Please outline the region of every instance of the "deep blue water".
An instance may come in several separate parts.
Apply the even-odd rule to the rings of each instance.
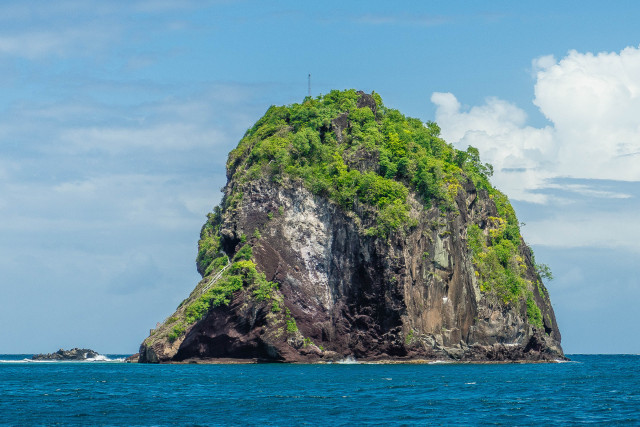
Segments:
[[[0,424],[21,425],[40,424],[179,425],[297,425],[304,424],[337,425],[416,425],[437,424],[458,425],[481,424],[516,425],[583,423],[609,423],[640,424],[640,355],[570,355],[574,362],[553,364],[475,365],[463,364],[393,365],[336,364],[326,365],[144,365],[113,362],[87,362],[15,363],[27,355],[0,355],[0,359],[15,362],[0,362]]]

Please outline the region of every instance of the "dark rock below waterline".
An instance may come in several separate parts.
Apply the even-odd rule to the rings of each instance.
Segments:
[[[46,354],[38,354],[33,356],[31,360],[84,360],[97,357],[100,354],[93,350],[87,349],[74,348],[70,350],[61,349],[54,353]]]

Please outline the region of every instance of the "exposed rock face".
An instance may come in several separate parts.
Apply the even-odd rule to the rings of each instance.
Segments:
[[[448,214],[445,218],[437,208],[420,212],[420,225],[404,239],[397,237],[389,244],[372,237],[362,236],[356,221],[328,200],[311,195],[304,187],[292,184],[277,186],[262,181],[245,188],[245,198],[238,214],[225,216],[222,237],[230,248],[239,243],[241,234],[250,234],[254,229],[264,230],[254,244],[255,262],[268,278],[280,284],[280,290],[301,334],[311,339],[314,345],[299,348],[284,336],[272,337],[269,332],[270,305],[253,301],[245,291],[235,294],[229,306],[215,308],[189,331],[178,347],[162,342],[152,348],[142,345],[141,360],[151,362],[204,358],[254,358],[268,360],[297,361],[332,360],[351,356],[361,360],[397,358],[431,358],[448,357],[461,360],[548,360],[562,358],[560,334],[547,293],[534,293],[538,306],[543,308],[545,330],[537,331],[526,322],[526,308],[506,310],[492,305],[479,289],[465,239],[466,224],[470,221],[480,222],[495,214],[495,206],[486,194],[476,193],[472,186],[460,191],[456,199],[461,215]],[[525,257],[532,280],[537,278],[530,259]],[[520,249],[526,257],[528,249],[523,245]]]
[[[76,361],[85,360],[99,356],[99,353],[89,349],[72,348],[74,349],[66,350],[61,349],[54,353],[48,354],[38,354],[33,356],[31,360],[43,360]]]
[[[560,343],[560,334],[548,295],[536,271],[529,248],[522,241],[518,249],[526,269],[526,280],[537,285],[532,287],[533,298],[542,315],[542,327],[536,327],[528,320],[526,304],[499,304],[479,288],[467,238],[469,224],[481,224],[488,230],[491,218],[497,216],[495,203],[485,190],[477,190],[470,180],[461,183],[454,200],[456,209],[445,212],[436,207],[426,208],[412,192],[409,196],[410,213],[417,223],[407,233],[392,233],[387,240],[366,234],[357,206],[349,213],[327,198],[313,194],[297,179],[288,179],[275,183],[263,178],[243,183],[235,182],[232,177],[225,188],[227,198],[240,191],[243,197],[236,207],[222,212],[219,236],[222,248],[231,258],[243,245],[244,236],[252,247],[256,269],[279,286],[269,300],[255,299],[255,290],[247,288],[234,292],[229,303],[211,308],[203,318],[187,328],[184,334],[171,342],[166,336],[169,326],[164,325],[143,343],[140,350],[140,361],[153,363],[218,358],[297,362],[332,361],[352,357],[358,360],[447,359],[477,361],[550,360],[564,358]],[[340,142],[348,122],[344,113],[330,123]],[[179,317],[187,303],[195,300],[208,283],[210,275],[200,283],[174,316]],[[359,106],[375,107],[375,100],[360,97]]]

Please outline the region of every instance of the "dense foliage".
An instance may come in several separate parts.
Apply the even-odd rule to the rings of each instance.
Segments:
[[[358,108],[357,102],[360,95],[354,90],[332,92],[314,99],[308,98],[301,104],[269,108],[265,115],[251,128],[230,155],[227,165],[229,173],[238,183],[265,177],[277,182],[286,177],[300,178],[313,193],[327,196],[345,209],[357,211],[370,226],[367,234],[385,237],[392,232],[406,230],[415,224],[415,219],[411,218],[408,197],[410,190],[418,195],[426,206],[437,205],[444,211],[456,210],[454,199],[462,181],[470,177],[477,187],[489,189],[490,166],[481,164],[476,148],[460,152],[439,137],[440,128],[434,123],[423,124],[420,120],[406,117],[396,110],[385,108],[378,94],[374,94],[375,110],[367,107]],[[342,133],[335,121],[341,119],[345,125]],[[232,198],[226,202],[232,205],[239,200]]]
[[[353,211],[361,218],[366,234],[378,238],[387,238],[393,233],[402,233],[417,225],[417,218],[411,214],[410,194],[426,207],[438,207],[444,216],[457,211],[455,199],[463,184],[470,182],[478,189],[484,189],[496,205],[497,215],[481,226],[474,223],[467,228],[467,238],[481,291],[496,302],[507,305],[525,303],[529,322],[541,328],[542,315],[533,298],[531,281],[526,279],[527,267],[520,252],[521,240],[519,225],[515,213],[506,196],[490,186],[489,179],[493,172],[491,165],[481,163],[477,149],[470,147],[465,151],[459,151],[439,137],[440,128],[434,123],[406,117],[396,110],[385,107],[377,94],[372,94],[375,105],[357,107],[362,95],[353,90],[337,91],[315,98],[306,98],[303,103],[269,108],[265,114],[245,135],[229,156],[226,169],[235,187],[226,196],[222,206],[215,209],[202,230],[197,261],[198,269],[204,276],[213,275],[231,263],[214,285],[187,307],[185,321],[187,325],[200,319],[210,307],[228,304],[232,292],[248,286],[256,301],[271,301],[273,312],[280,312],[279,301],[272,296],[277,284],[269,282],[257,271],[252,260],[251,245],[246,243],[230,260],[221,249],[219,231],[223,211],[236,208],[243,198],[242,184],[259,179],[267,179],[279,183],[289,180],[300,180],[312,193],[328,197],[347,211]],[[296,329],[294,320],[283,306],[289,331]],[[179,322],[172,333],[177,338],[184,330],[184,322]],[[253,231],[253,241],[260,239],[260,230]],[[551,275],[549,271],[541,268],[541,272]]]

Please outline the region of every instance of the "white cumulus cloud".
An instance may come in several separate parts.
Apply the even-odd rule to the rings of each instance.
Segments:
[[[442,129],[442,136],[457,147],[463,149],[470,145],[478,148],[484,161],[492,163],[495,169],[494,183],[512,198],[543,203],[546,197],[534,191],[550,187],[550,179],[562,177],[627,181],[640,181],[640,119],[640,48],[628,47],[619,52],[607,52],[595,54],[572,51],[558,61],[552,56],[545,56],[535,59],[532,64],[536,81],[534,103],[552,124],[542,128],[526,126],[526,113],[514,104],[495,98],[488,98],[484,105],[464,109],[452,93],[434,93],[431,100],[437,106],[436,119]]]
[[[442,135],[444,139],[463,149],[470,145],[479,149],[483,160],[493,164],[495,172],[493,183],[513,198],[530,200],[540,202],[544,201],[544,196],[528,192],[528,190],[540,188],[549,174],[541,167],[552,159],[553,143],[553,130],[549,127],[541,129],[525,126],[526,116],[525,112],[514,105],[496,98],[489,98],[483,106],[474,107],[467,111],[461,111],[461,105],[452,93],[434,93],[431,99],[437,106],[436,119],[442,130]]]

